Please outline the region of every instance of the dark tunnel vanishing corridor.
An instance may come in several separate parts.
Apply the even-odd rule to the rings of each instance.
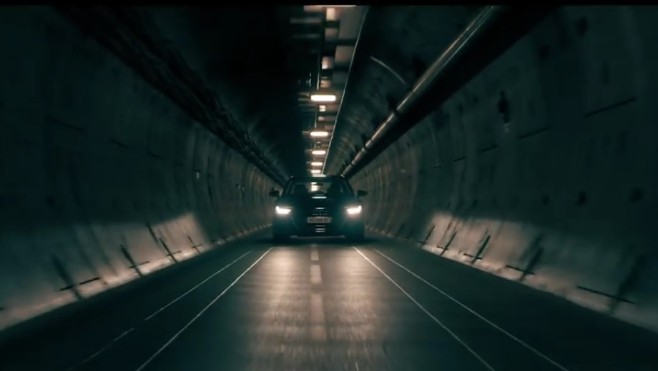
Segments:
[[[658,125],[658,48],[658,6],[404,6],[290,5],[247,7],[141,7],[7,6],[0,9],[0,242],[0,370],[605,370],[658,371]],[[286,189],[287,180],[327,175],[342,175],[361,196],[366,239],[318,238],[272,239],[273,220],[280,218],[270,191]]]

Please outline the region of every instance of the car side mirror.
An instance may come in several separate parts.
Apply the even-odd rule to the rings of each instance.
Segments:
[[[358,190],[357,192],[357,196],[360,197],[362,197],[367,196],[368,192],[363,190]]]
[[[274,198],[278,198],[280,196],[280,192],[277,190],[272,190],[269,192],[269,196]]]

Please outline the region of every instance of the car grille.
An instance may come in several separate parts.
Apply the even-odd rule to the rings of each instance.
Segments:
[[[329,216],[329,212],[326,208],[324,209],[322,209],[316,208],[312,210],[310,215],[313,216]]]

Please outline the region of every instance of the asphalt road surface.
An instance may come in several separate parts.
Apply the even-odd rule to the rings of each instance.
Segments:
[[[256,238],[232,244],[87,301],[84,305],[63,311],[0,348],[0,370],[173,370],[177,371],[238,370],[533,370],[658,370],[658,336],[575,305],[561,299],[390,240],[372,239],[358,245],[329,240],[301,240],[277,246],[265,238]]]

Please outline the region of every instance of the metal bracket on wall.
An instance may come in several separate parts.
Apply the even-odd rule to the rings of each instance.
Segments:
[[[593,293],[610,298],[611,300],[609,304],[608,311],[611,313],[616,310],[620,303],[625,303],[637,305],[637,303],[625,298],[626,295],[637,281],[642,270],[645,264],[646,258],[646,254],[641,254],[636,257],[626,277],[622,281],[614,294],[607,293],[580,285],[575,286],[579,289]]]
[[[55,256],[52,257],[52,262],[54,266],[57,273],[62,280],[66,286],[60,289],[60,291],[71,289],[77,299],[82,299],[82,296],[78,289],[78,288],[67,269],[59,259]]]
[[[186,235],[188,239],[192,245],[191,247],[198,253],[201,253],[199,249],[199,247],[206,245],[204,244],[206,243],[196,244],[195,244],[191,237],[188,235]]]
[[[620,302],[631,304],[636,304],[636,303],[622,297],[619,293],[613,294],[608,293],[591,288],[580,285],[576,285],[576,288],[585,291],[606,297],[611,299],[608,309],[611,312],[617,307]]]
[[[525,268],[522,268],[510,265],[507,265],[504,267],[518,271],[522,273],[518,280],[518,281],[523,282],[528,275],[535,275],[534,269],[538,264],[542,256],[543,252],[543,248],[539,247],[529,261]]]
[[[122,253],[126,258],[130,264],[129,267],[131,269],[135,269],[135,270],[140,277],[143,276],[143,275],[140,269],[139,270],[139,265],[147,263],[149,261],[138,264],[135,262],[132,256],[129,251],[128,251],[124,245],[120,245],[120,249]]]
[[[405,226],[405,223],[402,223],[397,231],[394,236],[397,237],[399,237],[401,233]]]
[[[432,225],[425,237],[424,240],[420,240],[417,242],[424,246],[427,242],[431,236],[435,228],[435,224],[432,224]]]
[[[540,232],[534,239],[524,251],[521,255],[519,259],[519,263],[528,259],[528,263],[527,263],[525,268],[518,267],[510,264],[504,267],[521,272],[521,276],[517,280],[521,282],[529,275],[534,275],[534,269],[538,264],[542,256],[543,252],[543,248],[541,245],[544,239],[544,235]]]
[[[485,232],[485,234],[484,238],[480,244],[480,246],[477,251],[475,255],[464,253],[465,256],[472,258],[471,263],[472,264],[473,264],[477,261],[483,259],[482,254],[487,246],[490,240],[490,234],[487,233],[489,232]]]
[[[449,240],[447,242],[444,246],[437,245],[437,249],[438,248],[442,249],[441,256],[447,251],[454,240],[458,232],[455,228],[450,236]]]
[[[58,290],[61,291],[71,290],[74,294],[77,299],[84,299],[81,293],[79,290],[79,286],[100,280],[100,277],[93,277],[89,279],[76,283],[68,270],[58,257],[54,256],[53,255],[52,260],[53,264],[57,273],[65,284],[66,285]]]
[[[173,262],[177,263],[178,262],[174,255],[180,253],[181,251],[172,252],[169,248],[168,246],[162,238],[159,239],[161,244],[166,251],[167,253],[166,255],[170,257],[173,261]]]

